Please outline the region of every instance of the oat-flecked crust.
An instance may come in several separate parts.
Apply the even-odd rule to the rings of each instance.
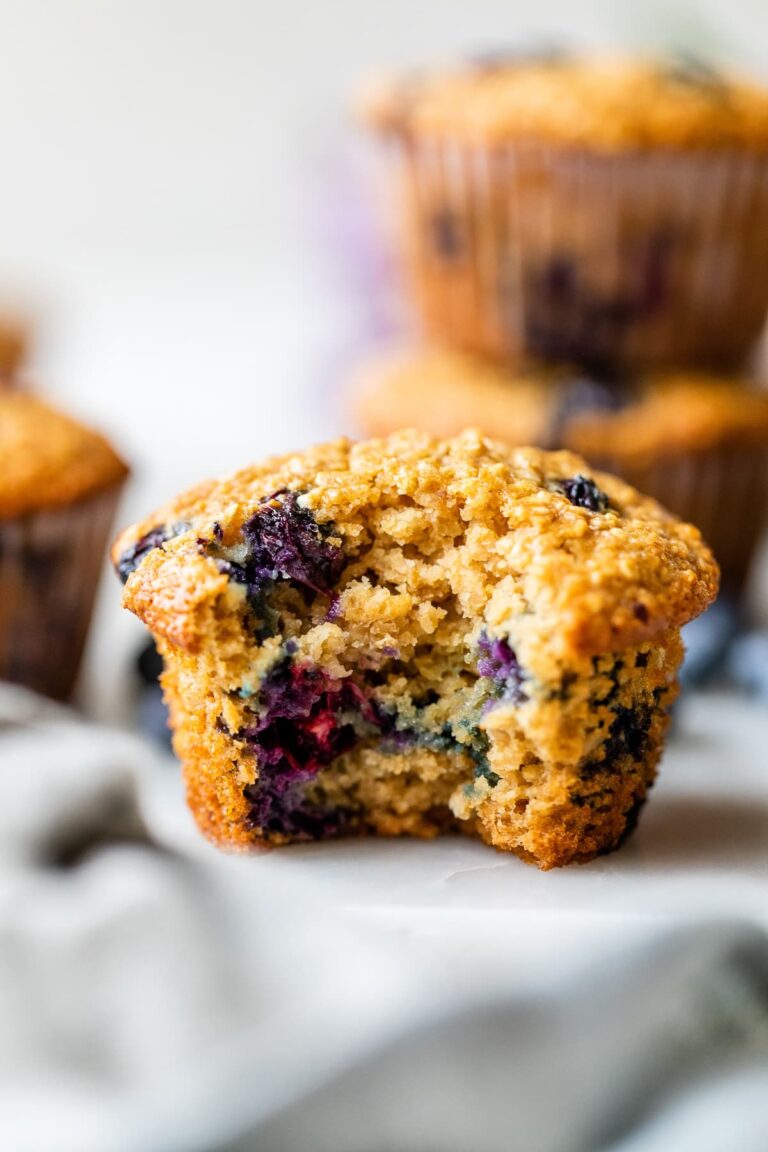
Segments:
[[[116,564],[133,553],[137,564],[126,580],[124,603],[152,628],[166,659],[164,685],[192,809],[204,833],[224,848],[249,851],[264,842],[290,839],[254,828],[244,790],[260,778],[243,736],[247,687],[277,655],[277,639],[257,645],[243,626],[244,589],[231,581],[209,547],[233,549],[261,500],[285,488],[302,493],[301,501],[350,559],[336,586],[337,604],[332,615],[323,596],[312,607],[313,616],[296,640],[301,657],[341,678],[399,646],[403,660],[431,675],[442,645],[464,646],[482,628],[509,640],[538,693],[520,708],[493,710],[484,721],[490,740],[489,764],[498,802],[487,791],[461,747],[447,756],[425,747],[383,754],[366,745],[350,752],[316,778],[327,803],[340,803],[353,789],[365,812],[353,829],[356,833],[432,835],[456,826],[547,867],[586,859],[615,845],[640,806],[654,775],[681,652],[677,630],[715,598],[718,567],[697,532],[612,477],[594,473],[571,453],[508,448],[471,431],[442,442],[410,430],[363,444],[342,440],[279,458],[200,486],[121,535],[112,552]],[[572,505],[558,485],[575,476],[593,477],[610,503],[605,512]],[[644,720],[624,748],[611,725],[629,714]],[[452,688],[457,700],[475,674],[467,666]],[[557,685],[570,684],[567,703],[559,703]],[[161,539],[144,554],[142,540]],[[172,525],[166,537],[149,535]]]
[[[379,131],[429,139],[500,146],[511,141],[534,140],[606,152],[645,148],[707,150],[743,149],[763,153],[768,149],[768,89],[735,75],[711,72],[667,61],[601,56],[570,57],[527,61],[512,57],[489,65],[474,61],[461,67],[376,83],[367,90],[360,104],[364,119]]]
[[[66,506],[123,482],[129,469],[104,437],[52,408],[41,400],[25,392],[0,393],[0,518],[7,519],[33,512]]]
[[[358,513],[386,493],[427,507],[446,502],[459,508],[462,521],[494,532],[493,546],[481,558],[488,568],[476,578],[479,609],[489,591],[510,574],[520,586],[522,603],[538,605],[538,614],[526,628],[539,642],[582,654],[598,654],[642,642],[694,618],[714,599],[718,584],[717,567],[695,526],[684,524],[616,478],[597,473],[595,479],[609,497],[612,511],[597,519],[546,486],[559,478],[593,474],[586,463],[572,453],[508,447],[471,431],[443,442],[409,430],[381,440],[356,443],[343,439],[295,454],[275,458],[189,492],[121,535],[113,547],[113,558],[158,524],[191,522],[191,528],[149,554],[127,582],[124,604],[158,634],[191,651],[206,637],[200,623],[227,583],[213,560],[200,555],[197,537],[217,521],[226,539],[235,537],[262,498],[285,487],[306,493],[305,501],[321,522],[330,521],[342,540],[353,540],[359,532]]]

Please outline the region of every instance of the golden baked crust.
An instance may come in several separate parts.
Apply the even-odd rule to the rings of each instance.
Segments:
[[[563,445],[582,455],[599,460],[610,454],[613,459],[633,463],[731,445],[768,447],[768,393],[743,378],[718,376],[693,370],[651,374],[607,383],[600,392],[616,394],[617,404],[569,403],[570,388],[591,387],[588,375],[576,369],[508,369],[487,360],[439,348],[410,350],[390,355],[363,368],[350,383],[345,404],[358,430],[367,435],[385,435],[402,426],[419,427],[434,435],[451,436],[471,425],[514,444]]]
[[[364,117],[380,130],[428,138],[453,139],[493,146],[521,140],[534,140],[608,152],[639,148],[714,149],[741,148],[763,153],[768,147],[768,89],[748,80],[714,71],[689,60],[660,61],[605,56],[563,57],[553,59],[480,62],[430,75],[412,76],[372,88],[363,100]]]
[[[125,583],[124,604],[151,627],[165,659],[164,685],[191,806],[204,833],[221,846],[239,850],[340,834],[431,835],[459,827],[548,868],[613,848],[630,827],[653,779],[682,652],[677,628],[709,604],[717,589],[717,567],[697,532],[611,477],[592,473],[578,456],[527,449],[511,450],[472,431],[442,442],[412,431],[357,445],[343,440],[272,460],[189,492],[117,539],[112,557]]]
[[[26,393],[0,393],[0,518],[8,519],[35,511],[65,506],[105,489],[124,479],[128,471],[126,465],[102,436]]]
[[[449,575],[458,596],[487,605],[495,587],[512,574],[524,604],[538,603],[539,613],[518,623],[533,641],[576,652],[596,654],[645,641],[698,615],[715,595],[718,569],[695,527],[682,523],[620,481],[602,474],[594,478],[609,498],[612,511],[595,523],[551,486],[559,480],[591,472],[585,462],[570,453],[508,447],[471,431],[442,442],[412,430],[385,439],[356,443],[340,440],[296,454],[276,457],[185,495],[119,537],[112,551],[116,557],[159,524],[190,523],[189,528],[149,555],[127,581],[125,604],[161,635],[192,651],[203,639],[195,623],[221,592],[221,574],[212,558],[201,556],[196,540],[217,522],[226,542],[234,540],[261,499],[285,487],[305,493],[302,500],[322,524],[330,521],[344,548],[353,548],[365,535],[365,512],[389,499],[428,507],[437,524],[443,515],[456,518],[489,538],[472,547],[472,573],[460,548],[452,558]],[[639,601],[647,608],[640,620],[634,610]]]

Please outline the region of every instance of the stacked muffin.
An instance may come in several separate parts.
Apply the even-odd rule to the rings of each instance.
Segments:
[[[398,237],[413,306],[430,346],[368,366],[351,396],[357,424],[370,435],[412,423],[444,436],[471,424],[514,442],[576,449],[595,465],[616,472],[702,528],[720,561],[726,588],[741,590],[768,505],[768,397],[748,380],[748,367],[768,313],[768,91],[690,60],[657,61],[547,56],[486,59],[440,75],[404,79],[377,92],[366,102],[367,119],[388,142],[396,174]]]

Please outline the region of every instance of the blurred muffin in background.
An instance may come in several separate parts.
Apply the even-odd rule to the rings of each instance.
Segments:
[[[402,254],[417,311],[427,334],[461,348],[518,362],[529,357],[599,366],[740,365],[758,339],[768,310],[768,90],[692,61],[573,57],[551,53],[481,59],[453,71],[407,78],[368,93],[363,116],[390,143],[394,161]]]
[[[0,392],[0,678],[23,684],[58,699],[67,699],[73,687],[84,647],[107,542],[118,498],[129,469],[101,435],[83,426],[28,394]]]
[[[24,361],[28,350],[29,334],[28,325],[20,316],[14,315],[6,310],[0,309],[0,388],[7,386],[9,382],[13,380]]]
[[[614,473],[701,529],[722,567],[724,589],[738,593],[744,585],[757,544],[768,517],[768,394],[745,380],[719,377],[692,371],[603,379],[564,369],[515,372],[482,359],[439,349],[409,351],[373,362],[354,378],[346,396],[347,413],[364,436],[385,435],[401,427],[418,427],[443,438],[471,426],[515,445],[568,448],[586,457],[594,468]]]

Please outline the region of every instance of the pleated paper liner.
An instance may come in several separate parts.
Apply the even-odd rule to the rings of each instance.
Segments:
[[[22,684],[56,699],[66,700],[72,692],[84,649],[110,531],[122,485],[117,485],[64,508],[39,512],[0,522],[0,679]]]
[[[426,333],[459,348],[518,362],[529,358],[638,367],[693,363],[724,367],[741,363],[759,339],[768,308],[768,159],[747,153],[638,151],[617,155],[527,143],[487,148],[405,138],[391,144],[399,160],[399,237],[413,301]]]

